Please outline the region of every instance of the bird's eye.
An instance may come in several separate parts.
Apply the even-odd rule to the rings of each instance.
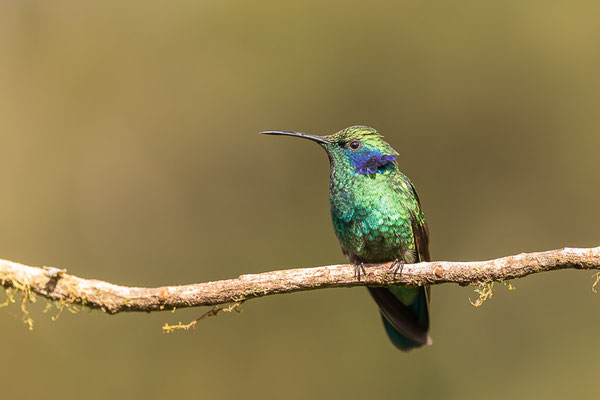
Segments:
[[[347,143],[346,147],[352,150],[357,150],[361,148],[362,144],[360,141],[355,139]]]

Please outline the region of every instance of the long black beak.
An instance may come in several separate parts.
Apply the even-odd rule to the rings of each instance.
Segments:
[[[327,144],[331,144],[332,142],[320,136],[316,135],[291,131],[287,131],[274,130],[270,131],[266,131],[260,132],[261,134],[278,135],[282,135],[293,136],[308,139],[320,143]]]

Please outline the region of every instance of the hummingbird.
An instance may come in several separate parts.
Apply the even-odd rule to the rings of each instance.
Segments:
[[[429,247],[429,233],[414,185],[399,169],[397,161],[399,155],[375,129],[365,126],[352,126],[331,135],[323,136],[292,131],[273,130],[261,132],[263,134],[292,136],[307,139],[317,143],[326,151],[330,162],[329,197],[333,226],[343,252],[355,266],[355,273],[359,280],[361,272],[366,273],[364,264],[390,262],[394,273],[401,272],[403,264],[430,261]],[[387,287],[367,287],[378,306],[387,335],[398,349],[406,351],[433,343],[428,335],[429,325],[428,311],[430,294],[429,287],[414,287],[391,286]]]

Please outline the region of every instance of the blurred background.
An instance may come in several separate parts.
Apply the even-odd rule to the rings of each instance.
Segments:
[[[438,260],[476,260],[567,246],[588,247],[600,245],[599,173],[600,107],[600,4],[590,1],[423,2],[135,1],[5,1],[0,4],[0,221],[0,257],[29,264],[59,266],[76,275],[122,284],[151,286],[200,282],[277,269],[345,263],[329,219],[327,158],[319,147],[307,141],[257,135],[263,129],[288,129],[328,135],[353,124],[373,125],[399,151],[401,168],[415,182],[431,229],[431,254]],[[386,338],[376,307],[364,289],[334,289],[265,298],[243,304],[243,311],[205,320],[193,331],[163,335],[162,324],[191,321],[206,310],[106,315],[96,311],[64,314],[54,323],[55,309],[44,315],[44,300],[30,307],[36,328],[28,332],[17,304],[0,310],[2,354],[0,385],[4,398],[161,398],[183,394],[207,398],[421,398],[472,399],[593,397],[596,389],[600,296],[592,293],[593,272],[564,271],[537,275],[515,282],[516,292],[496,284],[495,296],[478,309],[469,304],[474,289],[448,285],[434,287],[431,311],[433,346],[406,354],[396,351]]]

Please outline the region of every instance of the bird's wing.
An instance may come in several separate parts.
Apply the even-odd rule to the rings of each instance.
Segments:
[[[426,262],[431,261],[429,249],[429,231],[428,226],[422,215],[420,200],[416,190],[411,181],[411,188],[417,203],[418,208],[417,212],[420,214],[421,218],[417,218],[417,216],[411,211],[411,221],[415,246],[418,258],[417,262]],[[425,289],[427,297],[427,305],[430,303],[430,286],[426,286]]]
[[[415,247],[418,257],[418,262],[430,261],[429,244],[429,232],[427,224],[423,219],[419,197],[414,187],[411,182],[411,188],[415,198],[418,207],[417,214],[411,211],[411,221],[414,239]]]

